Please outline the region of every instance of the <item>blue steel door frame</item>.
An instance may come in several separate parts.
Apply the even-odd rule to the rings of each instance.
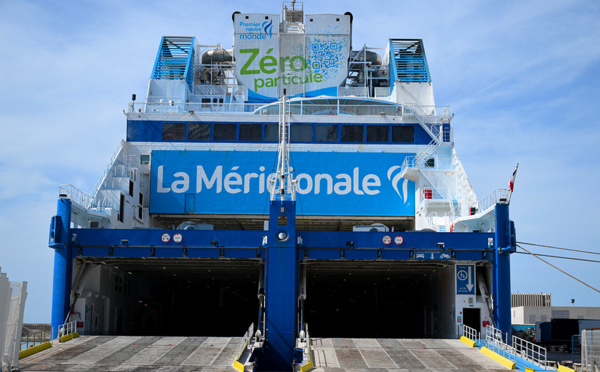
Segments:
[[[242,231],[220,230],[200,231],[186,230],[100,229],[70,229],[71,202],[67,199],[58,199],[57,215],[52,219],[50,245],[55,251],[52,315],[52,328],[63,324],[68,314],[72,281],[73,259],[77,257],[179,258],[246,259],[264,259],[265,272],[266,316],[265,315],[267,341],[263,360],[259,368],[265,370],[291,370],[294,357],[295,340],[298,329],[297,310],[299,263],[303,260],[379,260],[402,261],[485,261],[492,265],[493,278],[494,320],[498,328],[504,332],[510,332],[510,253],[516,251],[514,225],[508,218],[508,204],[496,204],[496,233],[374,232],[296,231],[295,203],[291,201],[276,201],[271,203],[269,231]],[[181,239],[170,239],[166,242],[161,239],[164,234],[181,234]]]
[[[266,342],[263,359],[259,365],[259,370],[268,371],[280,371],[291,370],[291,366],[295,363],[294,356],[296,334],[298,285],[299,277],[299,266],[296,251],[296,240],[295,201],[272,201],[270,207],[269,231],[267,237],[269,247],[265,264],[266,324]]]

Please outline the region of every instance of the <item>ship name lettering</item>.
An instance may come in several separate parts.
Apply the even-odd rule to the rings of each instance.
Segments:
[[[248,194],[252,191],[262,194],[266,191],[271,192],[276,177],[275,173],[266,174],[264,165],[259,168],[260,173],[250,172],[243,174],[238,171],[240,166],[233,166],[228,173],[224,174],[222,165],[216,166],[210,177],[202,165],[198,165],[196,169],[195,192],[200,193],[204,190],[211,190],[218,194],[224,191],[229,194],[235,194],[239,193]],[[306,173],[298,174],[296,178],[297,184],[297,192],[302,195],[314,193],[316,195],[323,193],[327,194],[346,195],[352,193],[356,195],[376,195],[380,193],[381,180],[376,174],[367,174],[361,177],[359,167],[355,167],[351,174],[342,173],[335,175],[320,173],[313,176]],[[189,190],[191,181],[188,173],[181,171],[173,173],[171,178],[174,179],[168,187],[165,186],[164,165],[157,167],[157,193],[184,193]]]

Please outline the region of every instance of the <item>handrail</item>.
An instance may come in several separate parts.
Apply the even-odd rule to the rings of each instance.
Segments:
[[[50,338],[52,340],[71,334],[76,332],[77,330],[76,321],[73,321],[58,325],[58,328],[51,329],[51,333]]]
[[[308,362],[301,366],[300,368],[300,372],[306,372],[314,368],[314,363],[312,350],[311,339],[309,334],[308,325],[309,324],[305,324],[306,344],[306,346],[305,351],[306,349],[308,358]]]
[[[119,201],[113,193],[105,193],[101,196],[92,197],[74,186],[70,184],[59,185],[59,195],[67,197],[72,201],[87,209],[90,209],[107,213],[105,209],[109,208],[119,211]],[[120,187],[124,192],[128,192],[128,184],[126,189],[121,184]]]
[[[101,176],[94,187],[92,197],[96,196],[101,186],[104,182],[113,165],[124,146],[124,141],[121,141],[121,142],[117,148],[114,153]]]
[[[464,336],[470,339],[470,340],[478,342],[480,338],[480,333],[475,330],[474,328],[464,325],[463,326],[463,336]]]
[[[251,338],[252,338],[254,331],[254,323],[251,323],[251,324],[238,345],[236,355],[236,360],[238,360],[241,356],[244,350],[249,344]]]
[[[381,104],[368,104],[348,103],[349,97],[332,97],[321,100],[290,100],[288,104],[290,113],[294,115],[317,115],[372,116],[376,117],[395,116],[413,116],[430,131],[437,141],[442,141],[437,121],[450,119],[450,106],[431,106],[403,105],[381,101]],[[219,113],[277,116],[279,109],[277,102],[269,103],[256,103],[210,102],[205,103],[195,102],[175,102],[168,97],[153,97],[152,102],[130,102],[128,111],[130,115],[141,114],[175,114],[194,115],[198,113],[206,114]]]
[[[510,190],[504,189],[496,189],[487,195],[483,198],[479,200],[478,205],[478,211],[482,212],[486,210],[492,206],[498,203],[504,204],[508,204],[509,197],[510,193]]]
[[[87,209],[91,206],[93,199],[91,196],[70,184],[59,185],[59,195],[63,196],[63,195],[70,199],[71,201],[76,203]]]
[[[506,343],[508,340],[504,341],[504,336],[502,331],[492,326],[488,325],[486,328],[486,348],[507,359],[511,361],[516,362],[516,356],[515,349]]]
[[[516,336],[512,336],[512,346],[515,352],[518,356],[531,362],[545,369],[547,365],[547,349],[523,339]]]
[[[23,346],[26,349],[41,344],[50,340],[50,335],[47,334],[46,331],[38,330],[24,336],[21,336],[20,345],[20,351],[23,350]]]

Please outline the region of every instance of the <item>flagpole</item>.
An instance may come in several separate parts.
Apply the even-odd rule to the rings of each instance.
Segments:
[[[519,163],[518,162],[514,173],[513,187],[512,187],[508,202],[508,205],[510,205],[514,188],[514,184],[516,181],[516,177],[519,165]]]

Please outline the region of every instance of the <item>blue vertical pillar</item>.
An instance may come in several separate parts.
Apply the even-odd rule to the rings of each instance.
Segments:
[[[516,250],[514,224],[509,219],[509,205],[497,203],[495,210],[495,239],[494,272],[494,316],[497,327],[501,331],[510,335],[511,329],[511,297],[510,264],[510,254]],[[508,336],[508,343],[512,339]]]
[[[50,229],[49,246],[55,249],[53,282],[52,309],[51,325],[52,329],[57,330],[59,325],[63,324],[67,316],[69,310],[70,294],[72,282],[72,270],[73,266],[72,257],[71,238],[69,233],[71,212],[71,200],[64,198],[58,199],[57,211],[57,215],[52,218]]]
[[[259,370],[268,371],[292,371],[296,334],[298,278],[298,263],[296,248],[295,201],[271,201],[268,239],[268,247],[265,276],[266,310],[266,345],[263,359],[259,365]]]

